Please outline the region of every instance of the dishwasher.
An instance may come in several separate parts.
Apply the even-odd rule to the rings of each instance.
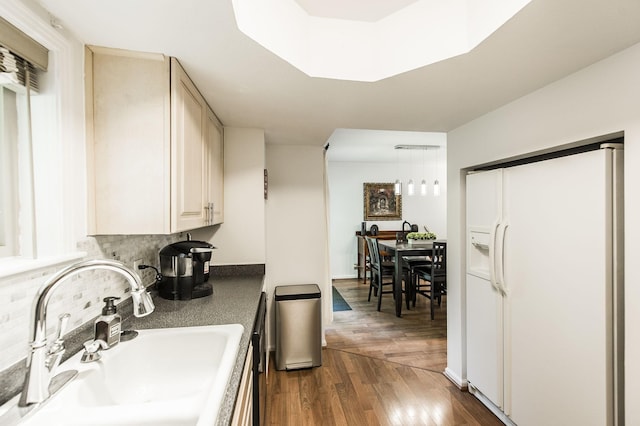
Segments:
[[[262,291],[252,333],[253,359],[252,371],[253,381],[253,393],[252,397],[253,407],[253,426],[258,426],[266,424],[266,405],[267,389],[266,385],[267,365],[266,336],[265,332],[266,312],[266,293]]]

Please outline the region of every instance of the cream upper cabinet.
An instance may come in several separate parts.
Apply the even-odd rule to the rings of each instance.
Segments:
[[[207,181],[208,153],[206,137],[207,105],[195,86],[175,58],[171,58],[171,114],[172,118],[171,171],[172,178],[171,187],[172,196],[171,213],[171,228],[173,232],[187,230],[200,227],[206,225],[207,216],[205,211],[208,207],[208,192]]]
[[[208,166],[209,197],[208,214],[208,224],[221,224],[224,220],[224,159],[223,128],[213,111],[209,109],[207,117],[207,130]]]
[[[168,234],[203,227],[214,223],[210,210],[213,195],[223,191],[223,174],[211,171],[212,164],[221,163],[222,159],[211,157],[222,151],[211,148],[211,115],[215,120],[219,134],[219,143],[223,144],[220,124],[206,102],[176,59],[159,54],[150,54],[89,46],[86,52],[86,69],[89,229],[91,234]]]

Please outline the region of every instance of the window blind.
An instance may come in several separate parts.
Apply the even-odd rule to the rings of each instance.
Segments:
[[[0,44],[0,72],[4,80],[22,86],[27,87],[27,78],[31,90],[38,92],[39,90],[37,78],[37,72],[34,66],[29,62],[19,56],[15,55],[5,47]]]
[[[0,18],[0,43],[13,53],[23,58],[42,71],[46,71],[48,66],[48,50],[19,29],[1,17]]]
[[[36,68],[41,70],[46,71],[48,64],[48,50],[24,33],[4,19],[0,17],[0,76],[4,81],[22,86],[27,87],[27,79],[30,89],[38,92],[37,72]]]

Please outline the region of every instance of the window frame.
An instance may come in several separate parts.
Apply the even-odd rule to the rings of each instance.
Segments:
[[[50,23],[48,13],[38,5],[32,4],[28,5],[18,0],[4,0],[0,5],[0,15],[9,22],[49,50],[49,66],[42,83],[43,90],[31,99],[32,118],[37,116],[32,127],[34,206],[34,234],[35,248],[30,256],[19,256],[0,259],[0,278],[50,265],[74,261],[87,255],[77,249],[77,243],[86,236],[86,163],[85,152],[83,83],[84,53],[83,45],[64,30],[54,28]]]
[[[11,138],[11,132],[16,130],[13,128],[9,128],[7,124],[8,121],[16,122],[16,118],[7,115],[15,109],[15,99],[10,106],[11,110],[6,109],[9,102],[9,96],[15,96],[13,91],[0,85],[0,128],[3,132],[0,136],[0,196],[3,198],[0,201],[0,259],[9,257],[14,255],[16,243],[15,233],[8,231],[16,226],[16,212],[17,204],[15,187],[16,185],[16,170],[15,166],[17,154],[13,144],[4,143],[4,141]],[[10,93],[5,95],[5,91]]]

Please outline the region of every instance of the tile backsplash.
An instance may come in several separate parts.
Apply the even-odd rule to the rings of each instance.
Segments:
[[[62,268],[60,265],[0,279],[0,349],[0,371],[6,369],[27,356],[31,310],[33,300],[38,289],[50,276]],[[75,275],[61,285],[52,295],[47,312],[47,333],[53,334],[57,326],[57,319],[60,314],[67,313],[71,314],[68,332],[99,316],[103,305],[102,299],[107,296],[121,297],[123,300],[129,297],[129,286],[123,277],[110,271],[92,270]],[[185,239],[185,234],[155,235],[129,236],[124,235],[88,237],[78,242],[77,249],[88,254],[85,259],[105,259],[118,260],[131,267],[135,260],[141,259],[144,263],[159,267],[158,254],[161,248],[168,244]],[[138,271],[145,285],[152,284],[156,273],[151,269]]]

